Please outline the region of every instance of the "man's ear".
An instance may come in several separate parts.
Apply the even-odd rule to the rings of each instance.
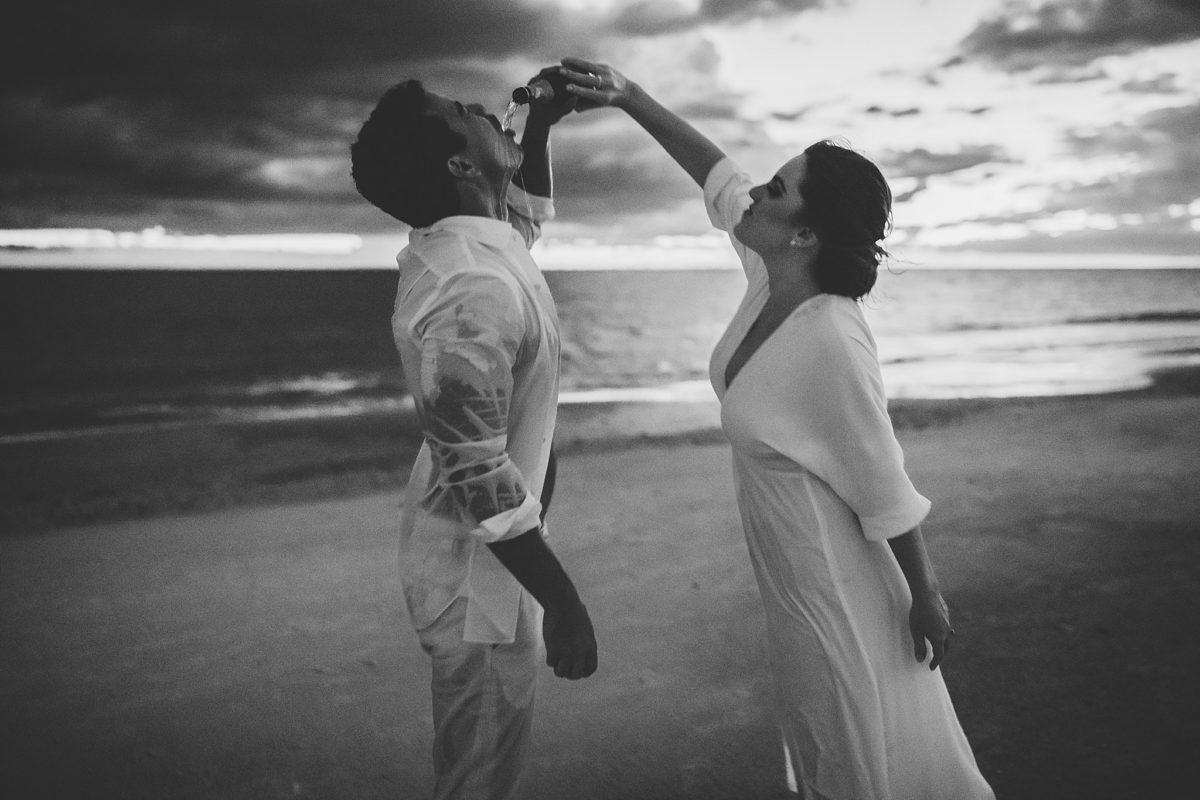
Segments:
[[[461,155],[453,155],[447,161],[447,169],[455,178],[464,179],[473,179],[480,176],[481,172],[477,166],[469,159]]]
[[[789,244],[794,247],[806,248],[815,246],[819,244],[819,239],[813,230],[807,226],[801,226],[795,233]]]

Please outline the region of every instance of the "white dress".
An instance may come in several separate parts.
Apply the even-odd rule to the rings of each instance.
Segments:
[[[766,615],[769,654],[792,788],[811,800],[990,800],[995,797],[979,771],[940,674],[915,660],[907,621],[911,598],[904,577],[885,540],[913,529],[927,514],[930,502],[915,491],[904,470],[903,455],[890,425],[873,339],[857,302],[823,293],[802,304],[761,344],[726,388],[725,368],[767,299],[767,278],[761,258],[733,239],[749,280],[747,293],[712,357],[709,376],[722,404],[722,425],[732,444],[736,496]],[[713,168],[705,184],[705,199],[713,224],[730,233],[749,202],[750,181],[727,159]]]

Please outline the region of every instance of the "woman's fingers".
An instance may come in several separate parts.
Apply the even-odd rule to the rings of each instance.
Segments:
[[[929,668],[932,671],[937,669],[945,655],[947,639],[938,639],[932,641],[933,657],[930,662]]]
[[[606,65],[573,57],[566,57],[561,60],[561,64],[565,67],[579,73],[596,73],[605,68]]]
[[[926,642],[925,637],[921,631],[915,629],[911,632],[914,644],[914,657],[920,662],[924,662],[927,654]]]

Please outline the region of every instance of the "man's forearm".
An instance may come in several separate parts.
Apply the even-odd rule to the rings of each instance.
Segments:
[[[543,538],[540,529],[532,529],[511,539],[491,543],[487,546],[526,590],[545,608],[564,609],[579,605],[581,601],[574,585],[556,557]]]
[[[528,193],[542,197],[552,197],[553,188],[549,134],[550,126],[532,119],[527,121],[521,142],[521,148],[524,154],[522,164],[518,172],[514,177],[514,182]]]

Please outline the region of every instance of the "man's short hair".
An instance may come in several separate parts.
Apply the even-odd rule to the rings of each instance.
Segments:
[[[423,227],[458,212],[459,205],[455,182],[446,167],[447,159],[465,149],[467,142],[463,135],[452,130],[442,117],[429,114],[426,90],[419,80],[409,80],[391,87],[381,98],[360,130],[351,148],[352,176],[359,193],[376,207],[412,227]]]

